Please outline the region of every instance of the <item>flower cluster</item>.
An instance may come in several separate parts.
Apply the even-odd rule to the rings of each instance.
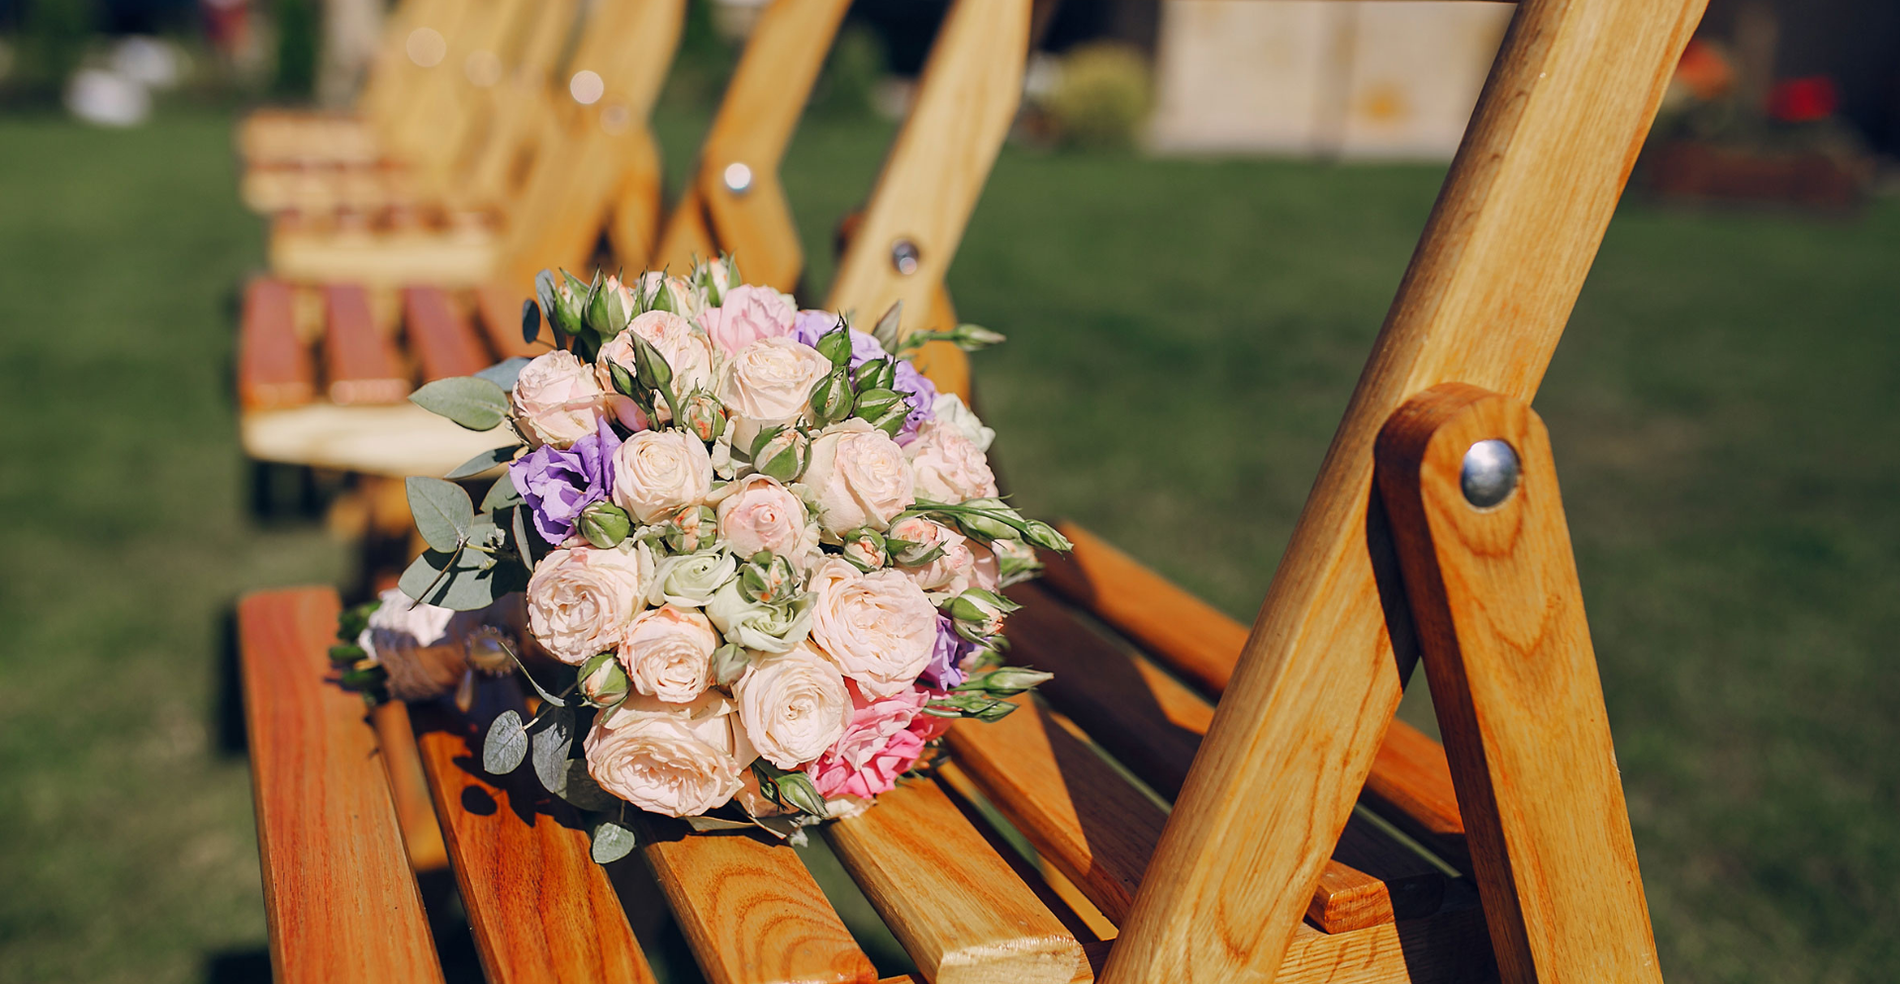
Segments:
[[[737,802],[746,816],[803,822],[858,809],[918,764],[952,718],[997,719],[1047,674],[1003,665],[1002,621],[1015,606],[1000,589],[1039,570],[1035,550],[1069,547],[1051,526],[1021,516],[1001,499],[986,454],[992,435],[955,394],[941,394],[905,357],[928,337],[973,347],[1000,339],[973,326],[900,338],[895,308],[868,334],[833,313],[798,309],[787,294],[741,283],[729,260],[697,265],[686,279],[652,272],[630,282],[544,271],[523,323],[532,338],[545,314],[557,347],[534,360],[424,387],[415,400],[470,427],[512,426],[524,443],[474,460],[449,477],[506,465],[479,513],[453,483],[410,480],[418,526],[431,548],[404,576],[403,589],[420,603],[474,609],[525,583],[527,635],[553,659],[574,668],[567,692],[535,684],[583,746],[584,773],[542,761],[535,725],[505,714],[490,731],[484,757],[490,770],[515,768],[533,743],[543,783],[582,806],[620,801],[653,813],[692,818]]]

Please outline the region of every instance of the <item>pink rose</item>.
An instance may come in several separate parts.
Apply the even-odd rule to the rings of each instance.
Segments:
[[[606,392],[600,387],[591,368],[568,351],[556,350],[539,356],[522,368],[511,393],[513,416],[523,435],[535,446],[548,445],[565,449],[581,438],[594,435],[606,404]]]
[[[930,661],[937,644],[937,610],[916,585],[898,571],[886,569],[865,574],[843,559],[831,558],[816,566],[808,579],[807,590],[813,597],[811,639],[850,678],[872,697],[889,697],[908,690]]]
[[[801,568],[810,564],[818,550],[818,533],[803,502],[777,480],[754,473],[728,486],[726,495],[717,505],[718,534],[725,539],[732,553],[741,558],[749,558],[763,549],[785,558]]]
[[[790,334],[797,311],[783,294],[769,287],[743,284],[726,292],[719,307],[705,309],[700,316],[700,321],[715,344],[726,353],[735,354],[757,340],[786,336]]]
[[[633,319],[627,328],[612,338],[599,352],[597,367],[598,383],[604,391],[613,391],[609,365],[615,363],[632,375],[636,369],[633,343],[630,336],[636,334],[652,345],[667,362],[673,375],[671,386],[675,396],[683,401],[693,390],[713,386],[715,355],[711,342],[684,317],[669,311],[647,311]],[[662,399],[656,407],[665,419],[667,415]]]
[[[644,431],[633,435],[616,450],[613,457],[614,475],[611,492],[612,500],[643,524],[658,523],[685,507],[697,505],[708,495],[713,477],[712,464],[705,444],[692,434],[681,431]]]
[[[867,698],[855,685],[846,684],[852,698],[852,718],[842,737],[804,770],[820,794],[828,798],[839,795],[869,798],[893,789],[898,777],[910,769],[921,755],[928,737],[931,717],[919,713],[929,698],[928,692],[913,687],[885,699]],[[926,719],[923,727],[917,726],[920,718]]]
[[[837,536],[866,525],[880,530],[915,501],[913,476],[904,452],[887,434],[858,417],[827,427],[812,444],[809,462],[802,480],[816,510],[819,523],[827,531]]]
[[[922,544],[923,551],[940,546],[943,550],[938,557],[922,565],[906,566],[901,564],[902,557],[893,555],[893,562],[937,604],[973,587],[994,590],[999,579],[995,556],[987,547],[940,523],[921,517],[911,517],[893,525],[887,533],[890,537]]]
[[[995,477],[983,451],[952,424],[939,420],[924,424],[916,438],[904,449],[912,467],[917,498],[953,504],[976,498],[995,497],[998,493]]]
[[[630,621],[618,650],[618,658],[637,692],[671,703],[682,704],[692,701],[706,691],[711,682],[711,656],[721,643],[710,622],[703,614],[667,605],[642,612]]]

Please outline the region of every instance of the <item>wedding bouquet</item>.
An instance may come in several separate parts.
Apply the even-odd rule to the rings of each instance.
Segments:
[[[402,699],[436,695],[481,673],[519,668],[544,703],[530,721],[504,711],[486,733],[482,761],[490,773],[510,772],[529,759],[545,788],[593,815],[596,859],[611,860],[633,846],[626,808],[690,819],[700,829],[756,824],[789,837],[811,822],[859,811],[927,757],[954,718],[998,719],[1048,674],[1004,665],[1003,620],[1016,607],[999,589],[1037,573],[1036,550],[1070,547],[1052,526],[1023,517],[1001,499],[985,453],[993,436],[955,394],[940,394],[908,359],[924,342],[941,339],[970,349],[1002,339],[976,326],[901,335],[896,306],[867,334],[834,313],[797,309],[789,295],[740,283],[730,258],[696,265],[687,278],[649,272],[630,282],[543,271],[522,318],[529,340],[551,325],[552,351],[422,387],[411,400],[470,429],[508,431],[519,437],[438,479],[410,478],[407,493],[426,550],[380,602],[345,613],[336,654],[349,684]],[[477,505],[455,481],[506,468]]]

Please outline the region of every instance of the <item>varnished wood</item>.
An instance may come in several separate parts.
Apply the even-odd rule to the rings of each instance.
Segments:
[[[500,284],[483,284],[474,291],[477,318],[491,349],[498,359],[517,357],[532,358],[551,350],[551,334],[544,316],[539,319],[541,333],[535,342],[525,342],[522,333],[522,314],[524,302],[530,299],[529,293]]]
[[[1109,624],[1210,695],[1223,692],[1246,639],[1245,627],[1080,526],[1061,522],[1060,529],[1075,545],[1071,554],[1045,553],[1046,578],[1041,582]],[[1177,790],[1192,756],[1192,750],[1211,721],[1211,709],[1174,680],[1140,660],[1133,660],[1141,683],[1097,672],[1062,673],[1045,691],[1068,712],[1109,741],[1117,756],[1138,760],[1156,754],[1178,771],[1150,781]],[[1364,791],[1372,808],[1453,865],[1469,873],[1463,826],[1443,749],[1428,736],[1395,717],[1375,757]],[[1011,627],[1034,638],[1060,638],[1069,630],[1060,615],[1037,615],[1047,608],[1038,586],[1026,590],[1031,622],[1018,618]],[[1164,711],[1167,723],[1152,721],[1142,728],[1118,727],[1116,722],[1150,718],[1154,709]],[[1146,747],[1120,748],[1108,736],[1146,742]],[[1079,700],[1063,703],[1071,688],[1089,692]]]
[[[483,968],[490,982],[651,982],[655,980],[606,873],[589,857],[589,838],[570,809],[540,790],[526,767],[499,781],[481,773],[479,728],[444,705],[415,709],[412,718],[425,771]],[[510,701],[498,693],[509,683],[484,686],[485,718]]]
[[[406,849],[412,867],[420,872],[445,868],[448,863],[446,848],[435,814],[406,704],[400,701],[386,701],[371,709],[368,715],[375,732]]]
[[[239,646],[265,902],[274,979],[287,984],[349,980],[401,982],[443,980],[421,901],[403,846],[397,817],[362,698],[337,687],[328,668],[327,648],[333,644],[340,601],[330,589],[297,589],[252,594],[239,601]]]
[[[1314,885],[1370,771],[1410,663],[1409,623],[1392,591],[1392,558],[1370,506],[1373,438],[1392,410],[1412,395],[1447,379],[1461,379],[1527,399],[1541,378],[1680,52],[1699,19],[1703,0],[1529,0],[1520,4],[1443,191],[1312,492],[1157,854],[1103,977],[1114,984],[1165,979],[1272,980],[1307,899],[1305,891],[1245,895],[1248,885]]]
[[[238,361],[238,387],[240,406],[246,410],[293,406],[307,403],[315,396],[315,366],[309,350],[296,332],[291,287],[283,282],[259,276],[247,284],[240,325]]]
[[[751,834],[693,835],[680,823],[651,817],[641,822],[642,850],[703,970],[712,984],[777,984],[782,981],[821,984],[864,984],[875,979],[876,973],[792,848]]]
[[[1081,960],[1080,945],[933,782],[919,778],[880,796],[872,809],[824,828],[826,837],[849,872],[928,979],[939,984],[1067,984]]]
[[[492,362],[468,317],[441,288],[426,286],[410,286],[402,291],[403,319],[406,337],[421,370],[422,382],[428,382],[445,378],[471,375],[488,367]]]
[[[323,341],[328,398],[335,404],[394,403],[403,399],[411,390],[411,384],[389,340],[376,327],[367,294],[361,286],[336,283],[323,289],[326,313]]]
[[[1416,396],[1395,413],[1377,442],[1378,481],[1391,521],[1461,805],[1469,819],[1474,861],[1503,978],[1512,984],[1611,980],[1660,984],[1657,956],[1547,433],[1526,403],[1472,386],[1448,383]],[[1478,509],[1463,497],[1460,474],[1467,448],[1486,439],[1504,440],[1515,450],[1522,472],[1514,491],[1498,505]]]

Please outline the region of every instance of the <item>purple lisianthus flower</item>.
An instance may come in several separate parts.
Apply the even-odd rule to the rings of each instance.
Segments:
[[[900,359],[896,362],[893,389],[910,396],[911,410],[895,438],[897,444],[906,445],[914,438],[921,427],[934,418],[934,405],[938,392],[934,384],[909,361]]]
[[[923,424],[934,418],[933,406],[937,395],[936,387],[907,359],[896,359],[894,389],[910,396],[911,410],[895,439],[900,444],[908,444]],[[801,310],[795,318],[791,336],[804,344],[815,347],[820,337],[836,328],[839,320],[834,313],[815,310]],[[889,356],[874,336],[853,329],[850,333],[852,348],[849,367],[854,370],[864,363]]]
[[[535,528],[550,545],[558,545],[570,537],[581,514],[589,505],[607,498],[612,485],[613,455],[622,442],[606,419],[598,422],[596,434],[578,440],[566,451],[547,444],[507,466],[510,479],[529,507]]]
[[[969,654],[970,644],[956,633],[953,620],[939,611],[937,618],[938,636],[930,659],[918,679],[931,688],[947,691],[962,684],[966,677],[960,666],[961,660]]]
[[[837,315],[831,312],[807,309],[798,311],[794,319],[791,337],[808,346],[815,347],[819,337],[835,329],[839,319]]]

